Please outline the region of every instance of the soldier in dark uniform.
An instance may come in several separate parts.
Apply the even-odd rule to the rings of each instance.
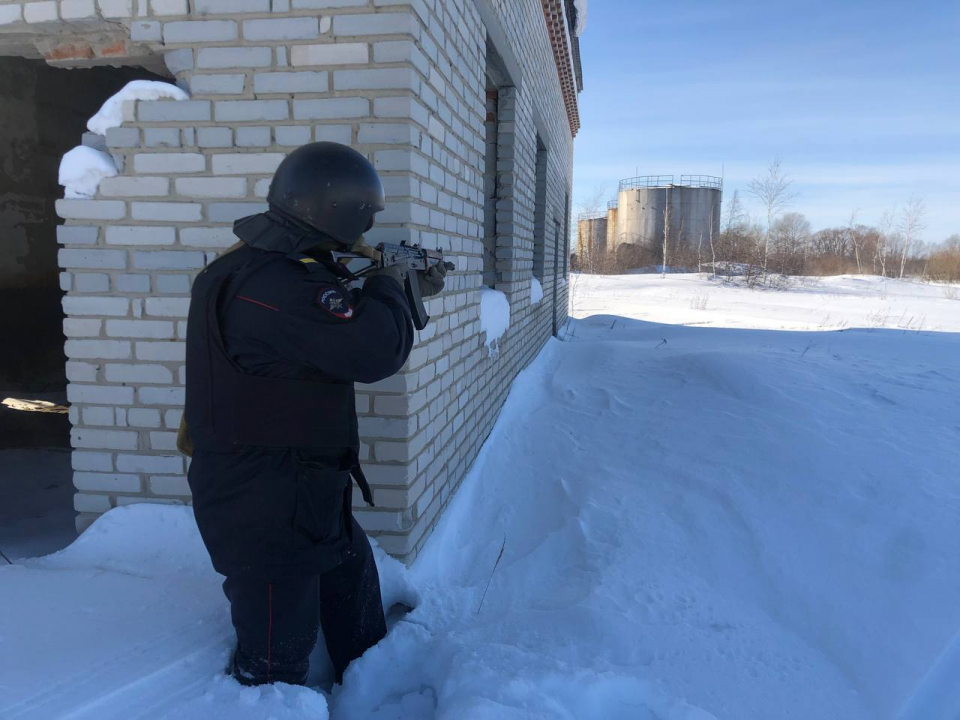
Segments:
[[[413,342],[411,312],[402,286],[406,268],[396,266],[371,272],[360,291],[347,289],[348,270],[331,259],[330,251],[356,249],[384,203],[383,187],[372,165],[358,152],[337,143],[312,143],[291,153],[279,166],[268,193],[269,211],[236,222],[234,232],[242,242],[207,267],[194,281],[189,316],[185,420],[180,444],[193,455],[188,475],[197,523],[216,570],[226,576],[224,585],[238,639],[231,672],[241,683],[254,685],[279,681],[303,685],[321,625],[339,683],[348,664],[382,639],[386,632],[377,571],[368,539],[351,515],[352,479],[357,482],[368,504],[373,500],[358,463],[359,442],[353,383],[372,383],[395,374],[406,361]],[[425,297],[442,291],[446,269],[442,264],[416,276]]]

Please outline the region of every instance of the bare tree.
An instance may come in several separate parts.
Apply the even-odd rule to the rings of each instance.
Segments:
[[[605,188],[601,186],[595,186],[589,193],[581,198],[577,205],[577,215],[592,215],[598,213],[607,206],[604,199],[606,192]]]
[[[953,234],[937,247],[933,249],[928,266],[930,278],[935,281],[950,283],[960,282],[960,234]],[[960,298],[960,288],[951,285],[944,287],[944,298],[955,300]]]
[[[886,266],[892,240],[895,212],[885,211],[881,217],[879,224],[879,234],[877,243],[876,254],[877,259],[880,263],[881,269],[881,276],[887,277],[887,268]]]
[[[739,196],[739,191],[735,189],[727,209],[727,217],[725,226],[725,230],[729,231],[741,225],[745,220],[745,214]]]
[[[765,174],[757,177],[748,186],[750,193],[762,203],[766,211],[767,219],[767,230],[764,236],[763,257],[763,275],[766,276],[769,247],[769,237],[774,218],[785,209],[797,195],[791,190],[793,182],[783,171],[781,158],[776,157],[769,165]]]
[[[779,259],[781,274],[799,274],[803,271],[804,255],[805,248],[809,243],[811,235],[811,225],[804,215],[800,213],[790,212],[783,215],[774,221],[770,232],[774,246],[774,252]]]
[[[861,233],[858,232],[856,225],[856,216],[858,211],[854,210],[851,214],[848,224],[848,231],[850,242],[854,251],[858,274],[863,274],[861,258],[861,248],[863,239]]]
[[[576,225],[577,238],[575,238],[577,251],[581,268],[588,272],[598,272],[605,264],[603,254],[599,248],[594,246],[591,238],[585,239],[581,237],[582,226],[580,220],[584,218],[597,218],[606,207],[604,198],[606,194],[605,187],[595,185],[591,191],[577,202],[576,207],[578,221]]]
[[[877,244],[882,242],[880,230],[876,227],[859,224],[853,226],[851,233],[855,249],[859,256],[858,269],[861,274],[868,273],[877,275]],[[866,266],[869,260],[870,266]]]
[[[925,227],[924,218],[926,210],[923,200],[918,198],[912,198],[902,212],[898,228],[902,235],[902,244],[899,279],[903,279],[907,256],[912,246],[919,241],[919,236]]]

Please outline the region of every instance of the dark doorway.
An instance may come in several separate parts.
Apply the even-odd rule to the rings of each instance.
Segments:
[[[60,221],[55,214],[55,202],[63,193],[57,181],[60,160],[64,153],[81,143],[87,122],[107,98],[133,79],[159,79],[143,69],[102,67],[83,69],[52,68],[42,61],[3,56],[0,60],[0,552],[9,559],[54,551],[70,540],[73,526],[72,488],[69,449],[69,423],[66,406],[66,369],[56,228]]]

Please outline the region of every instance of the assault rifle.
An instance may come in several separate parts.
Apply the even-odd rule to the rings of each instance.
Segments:
[[[442,251],[426,249],[415,244],[409,246],[405,241],[398,244],[392,243],[381,243],[374,247],[363,245],[353,251],[333,253],[334,259],[340,262],[348,261],[352,259],[365,259],[371,261],[371,265],[353,273],[361,277],[372,270],[397,265],[405,265],[411,271],[425,272],[434,266],[444,263],[448,270],[454,270],[454,264],[444,261]],[[414,325],[419,330],[424,329],[429,321],[422,299],[419,282],[412,272],[408,272],[405,281],[405,293],[412,312]]]

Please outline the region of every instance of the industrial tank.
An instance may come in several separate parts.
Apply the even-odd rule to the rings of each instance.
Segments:
[[[601,253],[606,249],[607,237],[607,212],[601,214],[591,214],[578,216],[578,231],[577,252],[582,258]]]
[[[613,250],[616,246],[618,205],[617,201],[611,201],[608,203],[607,216],[607,223],[605,248]]]
[[[612,251],[624,243],[654,248],[662,245],[666,229],[669,247],[695,247],[702,236],[704,243],[709,242],[710,232],[719,233],[721,212],[722,182],[718,177],[699,175],[682,175],[676,183],[673,176],[658,175],[625,179],[620,182],[616,218],[615,246],[607,246]]]

